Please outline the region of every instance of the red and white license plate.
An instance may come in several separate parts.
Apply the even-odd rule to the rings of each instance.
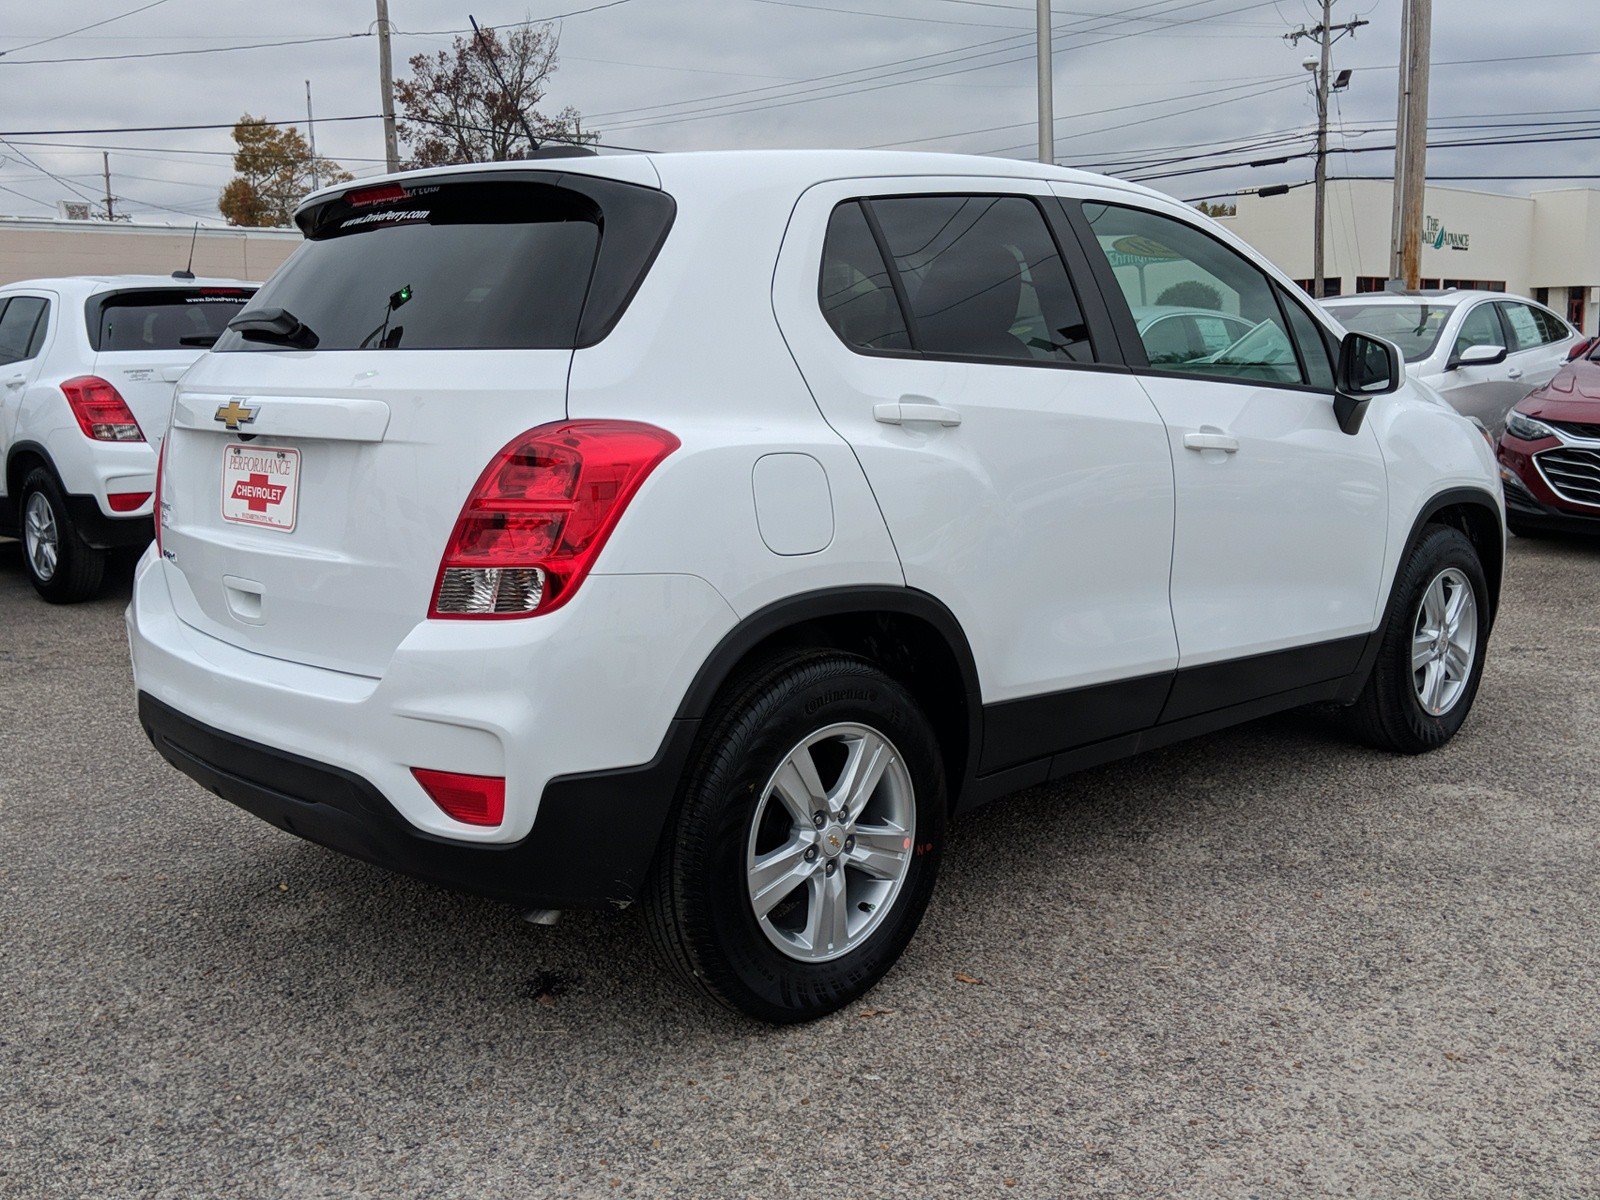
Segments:
[[[221,516],[226,521],[292,532],[296,525],[301,451],[296,449],[234,443],[225,446],[222,475]]]

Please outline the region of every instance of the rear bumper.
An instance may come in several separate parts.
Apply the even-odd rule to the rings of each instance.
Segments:
[[[153,745],[169,763],[220,797],[292,834],[359,859],[441,885],[529,907],[551,908],[623,906],[637,899],[693,738],[695,721],[675,722],[657,760],[640,768],[553,780],[547,788],[532,833],[512,844],[472,844],[426,834],[408,823],[371,783],[357,775],[211,728],[142,692],[138,697],[139,719]]]
[[[192,628],[177,618],[166,578],[175,568],[148,552],[137,571],[127,622],[142,719],[156,747],[178,768],[237,805],[314,842],[436,882],[542,908],[627,903],[635,899],[672,802],[696,723],[677,719],[676,710],[699,666],[734,622],[733,612],[709,584],[690,576],[590,576],[579,602],[528,622],[422,622],[395,651],[380,680],[259,655]],[[412,775],[413,766],[506,778],[506,820],[494,828],[462,825],[437,808]]]

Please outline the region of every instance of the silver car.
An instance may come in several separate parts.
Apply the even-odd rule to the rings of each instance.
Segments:
[[[1557,314],[1530,299],[1498,292],[1450,289],[1442,291],[1364,294],[1327,299],[1323,305],[1345,328],[1378,336],[1399,346],[1406,359],[1408,374],[1435,388],[1457,411],[1481,421],[1492,433],[1502,429],[1507,412],[1533,391],[1551,381],[1582,336]]]

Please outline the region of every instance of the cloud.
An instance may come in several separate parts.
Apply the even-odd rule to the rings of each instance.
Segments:
[[[575,104],[611,142],[662,150],[734,146],[882,146],[1031,155],[1034,142],[1033,11],[1027,0],[632,0],[562,22],[562,63],[548,95],[554,107]],[[315,91],[318,149],[362,176],[382,169],[379,122],[328,120],[378,112],[377,47],[373,37],[233,52],[29,66],[21,60],[148,53],[370,32],[369,5],[280,0],[268,7],[242,0],[170,0],[143,13],[0,60],[7,130],[232,122],[243,111],[276,119],[302,119],[307,78]],[[1138,160],[1176,157],[1310,127],[1314,109],[1300,64],[1308,49],[1282,40],[1284,30],[1313,18],[1302,0],[1152,0],[1125,6],[1074,0],[1058,9],[1055,72],[1058,148],[1063,159],[1139,174]],[[1511,22],[1500,0],[1454,0],[1435,9],[1432,109],[1436,141],[1494,132],[1446,133],[1444,126],[1514,121],[1595,122],[1545,128],[1572,135],[1600,129],[1600,109],[1584,109],[1600,57],[1528,58],[1600,48],[1600,32],[1567,0],[1523,0]],[[98,196],[101,147],[110,147],[114,192],[141,217],[179,221],[214,212],[215,197],[231,173],[225,130],[18,138],[15,151],[0,145],[0,209],[39,214],[75,191]],[[1335,112],[1352,144],[1384,144],[1394,117],[1400,0],[1339,0],[1334,15],[1372,22],[1336,47],[1334,64],[1357,69]],[[1432,174],[1600,173],[1600,142],[1434,150]],[[447,47],[450,37],[418,33],[464,26],[460,0],[391,0],[397,73],[412,54]],[[1228,169],[1171,179],[1159,184],[1184,197],[1310,177],[1309,159],[1272,167]],[[77,6],[69,22],[50,6],[36,6],[23,31],[10,30],[0,45],[13,46],[125,11],[131,0],[97,0]],[[504,0],[474,0],[471,10],[486,25],[583,6],[583,0],[550,0],[532,11]],[[1332,173],[1379,174],[1392,168],[1391,154],[1335,155]],[[1465,185],[1513,191],[1544,185],[1511,181]],[[1309,148],[1304,137],[1276,154]],[[1165,169],[1230,161],[1222,156]],[[19,155],[62,177],[49,179]]]

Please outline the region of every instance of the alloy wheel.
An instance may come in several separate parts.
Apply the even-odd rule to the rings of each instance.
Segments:
[[[860,723],[830,724],[806,737],[786,755],[766,786],[752,820],[746,852],[747,894],[759,927],[770,942],[788,957],[806,962],[823,962],[849,953],[872,935],[892,908],[906,877],[913,855],[916,807],[911,776],[900,754],[884,735]]]
[[[1415,696],[1424,711],[1435,718],[1447,714],[1463,696],[1473,667],[1478,643],[1478,608],[1471,584],[1463,572],[1453,567],[1441,571],[1425,589],[1417,610],[1413,628],[1411,664]]]
[[[56,571],[60,554],[60,529],[53,510],[47,497],[41,492],[34,491],[27,499],[24,517],[24,543],[31,569],[41,582],[50,582]]]

